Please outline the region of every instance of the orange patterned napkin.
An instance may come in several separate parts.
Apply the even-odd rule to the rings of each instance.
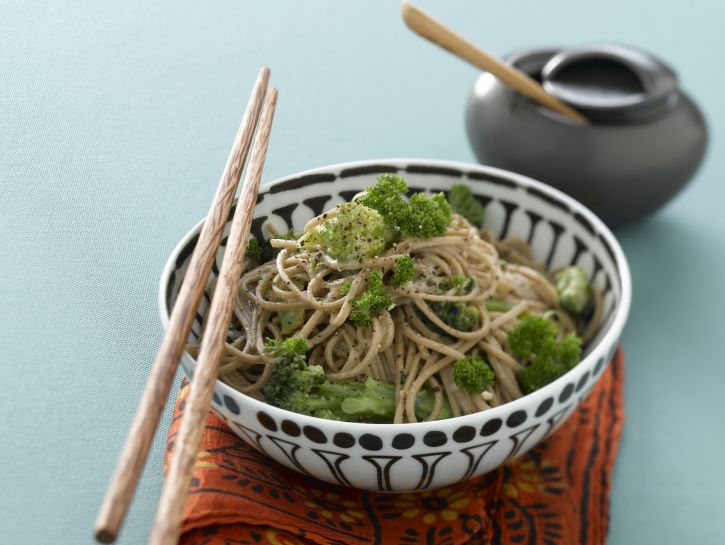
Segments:
[[[488,545],[597,545],[605,543],[608,524],[609,489],[623,418],[622,391],[622,355],[620,351],[581,406],[555,434],[524,456],[510,464],[481,477],[438,490],[412,494],[380,494],[332,485],[286,469],[247,446],[214,414],[210,413],[185,512],[181,545],[249,545],[335,544],[456,545],[466,543]],[[167,457],[173,445],[188,388],[185,384],[180,393],[168,438]]]

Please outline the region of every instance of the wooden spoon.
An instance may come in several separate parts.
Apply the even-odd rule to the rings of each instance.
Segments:
[[[546,91],[540,84],[518,69],[501,61],[490,55],[407,1],[403,0],[401,10],[403,18],[408,27],[422,37],[440,46],[458,57],[491,74],[515,90],[546,107],[575,121],[584,124],[588,123],[587,118]]]

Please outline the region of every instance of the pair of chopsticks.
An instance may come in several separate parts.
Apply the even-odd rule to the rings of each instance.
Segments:
[[[183,509],[190,486],[194,466],[210,406],[244,257],[263,168],[277,99],[277,89],[267,89],[270,72],[265,66],[259,73],[206,220],[203,226],[184,279],[170,316],[168,325],[119,460],[96,521],[95,536],[99,542],[110,543],[115,540],[127,512],[163,410],[197,310],[209,276],[249,150],[252,145],[250,164],[246,170],[209,313],[190,389],[149,543],[153,545],[176,545],[180,536]]]

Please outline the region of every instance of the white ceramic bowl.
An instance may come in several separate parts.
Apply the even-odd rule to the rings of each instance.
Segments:
[[[614,354],[630,308],[631,284],[629,269],[621,248],[608,228],[583,205],[542,183],[503,170],[462,163],[413,159],[365,161],[329,166],[289,176],[262,187],[251,232],[260,238],[262,225],[270,221],[281,233],[293,227],[300,231],[307,220],[373,184],[380,172],[395,172],[404,177],[413,191],[445,191],[455,182],[467,183],[486,206],[485,225],[500,237],[517,236],[531,243],[536,259],[551,268],[572,264],[583,265],[604,294],[604,324],[580,364],[556,381],[520,399],[483,412],[441,421],[411,424],[367,424],[336,422],[297,414],[271,406],[247,396],[218,381],[215,388],[213,408],[245,442],[288,467],[329,482],[376,491],[397,492],[435,488],[480,475],[528,451],[554,431],[584,399]],[[165,328],[168,321],[168,311],[176,297],[201,227],[199,223],[177,245],[164,268],[160,288],[160,315]],[[196,340],[209,300],[207,295],[203,300],[191,336]],[[186,353],[181,363],[187,376],[193,372],[195,361]],[[217,274],[222,248],[212,274]]]

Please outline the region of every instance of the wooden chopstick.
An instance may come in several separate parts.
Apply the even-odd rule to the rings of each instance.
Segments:
[[[259,73],[226,164],[215,196],[201,232],[180,290],[170,316],[168,326],[158,351],[149,377],[110,484],[97,517],[95,528],[95,538],[102,543],[111,543],[116,539],[130,504],[176,372],[197,310],[210,273],[257,124],[268,83],[270,72],[265,66]]]
[[[197,361],[186,402],[179,431],[174,442],[174,447],[153,530],[149,541],[149,545],[176,545],[180,536],[183,509],[190,486],[196,458],[210,408],[215,384],[224,348],[224,344],[240,277],[269,138],[277,97],[277,89],[271,88],[265,98],[251,157],[235,212],[217,283],[215,288]]]
[[[554,111],[582,124],[588,123],[586,117],[549,93],[536,81],[520,70],[495,58],[435,19],[417,7],[404,0],[401,7],[401,12],[404,20],[408,27],[416,33],[455,55],[481,69],[490,73],[503,82],[522,94],[536,101]]]

